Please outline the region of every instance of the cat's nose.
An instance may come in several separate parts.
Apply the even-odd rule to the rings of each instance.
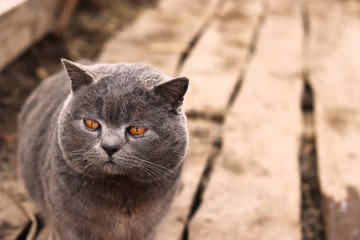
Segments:
[[[105,144],[101,144],[101,146],[107,153],[110,157],[121,148],[120,147],[119,145],[115,145],[109,144],[103,143]]]

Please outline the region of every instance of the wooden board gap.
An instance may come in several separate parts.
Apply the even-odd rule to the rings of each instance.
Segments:
[[[299,152],[299,159],[301,183],[301,214],[300,218],[302,223],[301,227],[302,235],[302,239],[306,240],[317,239],[325,240],[326,237],[323,214],[322,199],[318,171],[318,162],[316,145],[316,141],[314,111],[314,96],[313,89],[310,82],[309,61],[310,39],[311,29],[309,13],[309,9],[306,2],[302,2],[301,9],[301,14],[303,33],[302,58],[302,68],[303,90],[301,102],[301,106],[303,118],[303,130]]]
[[[206,31],[211,25],[217,17],[217,14],[222,11],[223,8],[225,4],[228,0],[218,0],[213,10],[205,20],[203,24],[192,38],[187,47],[182,53],[180,57],[174,73],[174,77],[180,74],[182,70],[184,64],[190,54]]]
[[[217,133],[213,141],[211,150],[209,155],[203,172],[202,173],[198,186],[193,199],[189,214],[187,218],[182,237],[182,240],[188,240],[188,229],[189,223],[200,207],[203,199],[203,195],[210,180],[216,161],[220,155],[223,144],[223,121],[218,127]]]
[[[268,2],[264,0],[262,3],[262,11],[258,17],[252,34],[251,39],[245,59],[244,63],[241,68],[239,72],[239,77],[229,98],[228,104],[227,108],[230,108],[233,104],[240,91],[243,80],[244,81],[246,74],[246,72],[251,61],[256,52],[257,45],[260,35],[261,30],[266,20],[266,18],[268,14],[269,9]]]

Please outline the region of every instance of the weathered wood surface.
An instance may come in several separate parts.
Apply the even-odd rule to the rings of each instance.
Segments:
[[[224,144],[223,151],[214,169],[201,206],[198,212],[190,223],[189,239],[230,239],[256,240],[283,239],[301,239],[299,218],[300,214],[300,189],[298,163],[298,151],[301,129],[301,122],[300,99],[302,90],[301,65],[302,34],[300,12],[298,6],[291,1],[281,1],[282,4],[276,5],[270,2],[270,11],[261,33],[257,51],[245,77],[240,94],[226,117],[224,133]]]
[[[0,225],[0,239],[15,239],[17,235],[21,232],[23,228],[26,224],[27,223],[27,219],[25,215],[19,210],[12,200],[7,197],[4,193],[0,191],[0,196],[1,200],[0,205],[1,216]]]
[[[49,228],[47,227],[41,230],[36,238],[36,240],[51,240],[51,233]]]
[[[202,27],[220,0],[199,0],[195,1],[173,0],[166,0],[158,2],[159,6],[155,9],[145,11],[132,25],[122,31],[109,41],[100,55],[97,61],[110,63],[115,62],[143,62],[151,65],[170,76],[174,75],[180,58],[183,52],[186,51],[192,39]]]
[[[0,15],[1,15],[12,10],[14,8],[15,8],[20,5],[29,0],[14,0],[10,1],[6,0],[0,0]]]
[[[4,5],[0,4],[1,8],[3,5],[3,10],[0,10],[0,66],[0,70],[24,51],[32,44],[37,41],[52,29],[56,15],[55,14],[56,8],[59,4],[59,0],[46,1],[40,0],[25,0],[27,1],[14,1],[9,8],[9,4]],[[16,2],[18,5],[13,4]]]
[[[176,74],[188,76],[191,81],[185,104],[189,116],[190,146],[181,186],[169,213],[160,227],[156,240],[180,240],[188,223],[188,239],[193,239],[294,240],[301,240],[300,221],[300,171],[298,167],[298,155],[302,133],[301,96],[303,89],[303,67],[309,66],[309,79],[315,94],[315,116],[317,148],[327,236],[328,240],[351,239],[360,239],[360,178],[359,149],[356,144],[360,142],[360,49],[358,45],[360,41],[360,2],[328,0],[315,1],[269,0],[200,0],[196,1],[180,0],[159,0],[158,6],[145,12],[132,24],[115,35],[105,47],[98,60],[102,62],[142,62],[152,65],[171,76]],[[27,218],[10,202],[0,202],[0,221],[7,212],[22,218],[13,225],[20,229]],[[301,18],[306,19],[307,15],[300,11],[300,3],[308,7],[310,25],[304,27],[310,30],[310,49],[306,45]],[[200,199],[198,184],[206,188],[198,209],[193,209],[195,196]],[[214,149],[222,149],[211,172],[207,167],[211,166]],[[191,50],[179,70],[180,60],[186,50]],[[219,137],[219,130],[222,130],[223,146],[215,140]],[[48,228],[39,237],[46,240]],[[206,179],[202,175],[204,171],[211,174]],[[189,216],[191,210],[196,210],[195,216]],[[4,205],[12,207],[4,210]],[[265,19],[264,24],[258,24]],[[218,121],[224,118],[225,122]]]
[[[310,80],[315,93],[315,114],[319,172],[322,192],[324,199],[323,203],[326,227],[327,239],[332,240],[346,239],[351,240],[360,239],[360,150],[359,146],[360,142],[360,50],[359,46],[360,40],[360,3],[355,1],[347,1],[343,2],[328,0],[308,2],[310,17],[310,51],[309,55],[310,67]]]
[[[0,239],[9,240],[14,240],[23,230],[30,220],[26,214],[23,211],[21,207],[25,207],[30,210],[34,212],[34,208],[32,204],[28,201],[24,193],[25,192],[22,184],[18,181],[14,181],[10,180],[6,181],[3,180],[0,185]],[[21,206],[18,205],[21,204]]]
[[[187,76],[191,79],[191,85],[185,101],[187,111],[209,115],[223,115],[227,107],[231,95],[240,76],[241,71],[245,68],[248,58],[248,50],[252,40],[252,35],[259,16],[262,11],[262,2],[258,0],[247,0],[241,1],[238,0],[234,1],[226,1],[222,9],[219,9],[213,24],[206,31],[185,63],[181,74]]]

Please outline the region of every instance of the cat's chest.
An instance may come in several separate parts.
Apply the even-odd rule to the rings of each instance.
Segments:
[[[102,216],[114,219],[115,216],[121,216],[118,221],[122,221],[125,218],[130,219],[140,211],[151,206],[151,190],[147,189],[135,189],[132,185],[125,182],[112,183],[83,180],[76,185],[69,189],[68,194],[72,199],[75,208],[79,210],[86,215]]]

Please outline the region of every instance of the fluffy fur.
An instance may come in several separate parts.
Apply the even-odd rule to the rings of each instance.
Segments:
[[[63,60],[66,71],[55,75],[43,82],[33,93],[27,101],[20,114],[20,137],[18,154],[20,162],[20,170],[29,194],[52,229],[54,240],[149,240],[154,238],[157,227],[167,211],[177,189],[187,147],[188,139],[185,115],[182,108],[182,100],[188,86],[188,79],[184,77],[172,79],[148,66],[139,64],[106,64],[84,65]],[[132,126],[146,127],[145,133],[139,136],[132,135],[128,130]],[[84,123],[85,119],[95,120],[102,126],[95,130],[87,128]],[[115,148],[115,152],[110,156],[103,146]]]

